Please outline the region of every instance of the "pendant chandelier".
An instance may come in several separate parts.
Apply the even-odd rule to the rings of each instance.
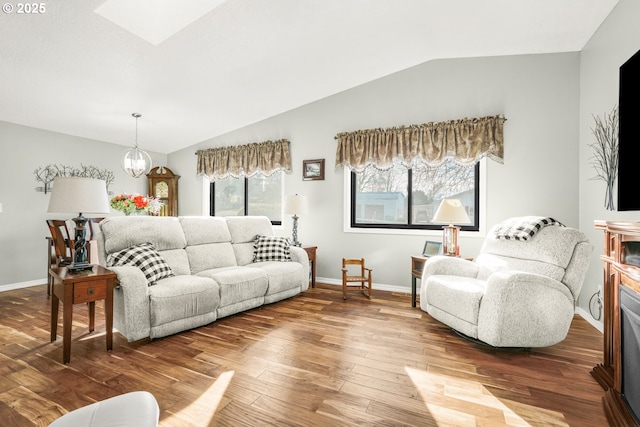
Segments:
[[[136,120],[135,146],[126,152],[122,164],[123,169],[130,175],[135,178],[137,178],[147,174],[151,170],[152,162],[148,153],[138,148],[138,119],[142,115],[138,113],[133,113],[132,115]]]

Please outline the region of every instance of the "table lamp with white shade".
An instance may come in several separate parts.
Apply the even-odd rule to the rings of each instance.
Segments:
[[[53,182],[53,188],[49,202],[48,213],[78,213],[78,217],[73,218],[76,225],[75,230],[75,239],[72,264],[67,267],[71,271],[78,271],[91,269],[92,265],[87,262],[86,243],[86,225],[87,219],[82,214],[106,214],[110,212],[110,206],[105,181],[100,179],[77,177],[57,177]]]
[[[463,204],[459,199],[443,199],[431,222],[438,223],[447,223],[448,225],[443,227],[443,254],[451,256],[459,256],[458,235],[460,228],[452,224],[469,224],[470,220]]]
[[[308,209],[308,205],[307,196],[295,194],[287,196],[285,204],[285,213],[289,214],[293,214],[292,246],[301,246],[301,244],[298,240],[297,231],[297,226],[298,214],[302,214],[306,213]]]

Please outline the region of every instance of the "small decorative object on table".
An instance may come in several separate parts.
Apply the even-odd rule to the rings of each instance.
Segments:
[[[162,206],[158,198],[147,196],[128,194],[121,194],[113,197],[110,202],[110,206],[114,209],[125,213],[125,215],[140,214],[138,213],[146,212],[151,215],[158,215]]]

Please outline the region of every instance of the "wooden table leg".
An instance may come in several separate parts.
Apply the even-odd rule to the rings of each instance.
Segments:
[[[414,276],[412,276],[412,307],[416,307],[416,295],[417,293],[416,288],[417,286],[416,281],[416,277]]]
[[[104,305],[105,304],[106,336],[106,341],[107,351],[111,351],[113,347],[113,333],[112,335],[113,327],[113,282],[108,280],[107,287],[107,291]]]
[[[56,341],[57,337],[57,327],[58,317],[59,301],[58,297],[54,294],[52,294],[51,299],[51,331],[50,338],[51,342]]]
[[[73,300],[72,289],[65,287],[65,292],[63,304],[63,364],[69,363],[70,359],[71,337],[72,328],[73,308]]]
[[[316,282],[316,263],[315,258],[312,262],[311,260],[312,272],[312,288],[315,288]]]
[[[89,332],[93,332],[95,328],[95,301],[92,301],[88,303],[89,318]]]

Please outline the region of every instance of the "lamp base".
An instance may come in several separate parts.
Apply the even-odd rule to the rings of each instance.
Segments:
[[[94,265],[87,262],[81,262],[79,263],[73,263],[67,266],[67,269],[72,272],[78,272],[88,270],[92,270]]]
[[[294,214],[293,218],[292,216],[293,221],[292,240],[291,245],[300,247],[302,245],[301,244],[298,240],[297,226],[298,216]]]
[[[459,256],[458,235],[460,228],[452,225],[443,227],[443,251],[444,255],[453,256]]]

